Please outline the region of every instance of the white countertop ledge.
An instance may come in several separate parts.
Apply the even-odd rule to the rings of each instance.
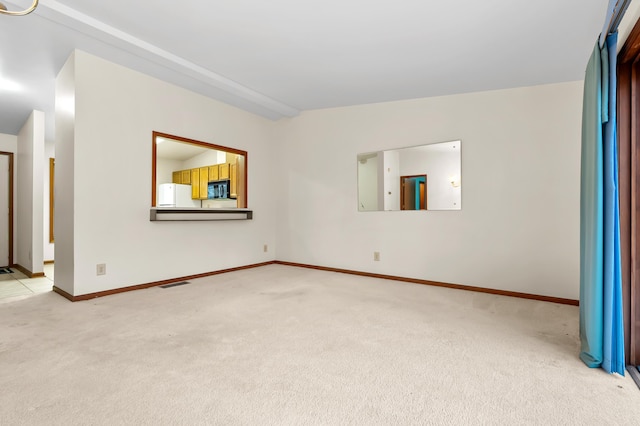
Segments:
[[[205,221],[228,220],[251,220],[253,217],[253,210],[241,208],[228,209],[230,208],[185,208],[177,207],[173,208],[169,207],[153,207],[150,211],[150,221]]]

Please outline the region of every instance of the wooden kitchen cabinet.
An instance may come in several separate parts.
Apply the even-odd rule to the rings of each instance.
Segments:
[[[192,195],[192,199],[200,199],[200,184],[199,186],[200,178],[200,169],[195,168],[197,169],[191,169],[190,172],[191,177]]]
[[[245,156],[238,156],[236,159],[236,163],[237,167],[236,172],[237,206],[241,208],[246,208],[247,206],[246,182],[245,177],[246,169]]]
[[[209,167],[199,167],[199,180],[196,182],[199,182],[199,199],[208,199],[208,192],[209,172]],[[194,181],[192,186],[196,184]]]
[[[191,182],[191,170],[179,170],[181,171],[176,171],[172,172],[172,182],[176,184],[190,184]]]
[[[237,196],[237,185],[238,179],[237,172],[238,170],[237,163],[232,163],[229,168],[230,178],[230,197],[232,198],[236,198]]]
[[[219,164],[219,178],[220,180],[225,179],[229,179],[229,172],[230,174],[229,167],[229,163],[221,163],[223,164]]]
[[[180,171],[181,175],[181,183],[184,184],[190,184],[191,182],[191,171],[189,170],[182,170],[184,171]]]
[[[219,176],[219,167],[218,165],[208,166],[209,172],[209,181],[215,181],[220,179]]]

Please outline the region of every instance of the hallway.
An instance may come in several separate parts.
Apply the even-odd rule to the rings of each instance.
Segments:
[[[4,274],[0,274],[0,304],[23,299],[30,296],[51,291],[52,289],[54,277],[54,264],[45,264],[44,269],[45,277],[30,278],[14,268],[10,268],[14,273]]]

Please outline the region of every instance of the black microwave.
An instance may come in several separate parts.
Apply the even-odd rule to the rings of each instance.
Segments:
[[[219,180],[217,181],[212,181],[208,183],[208,187],[207,198],[210,199],[221,199],[230,198],[230,180]]]

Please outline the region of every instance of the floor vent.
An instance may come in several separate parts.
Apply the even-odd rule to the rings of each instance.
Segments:
[[[181,286],[183,285],[190,284],[190,282],[186,281],[180,281],[182,282],[173,283],[159,286],[159,287],[164,288],[169,288],[177,286]]]
[[[9,274],[14,272],[9,268],[0,268],[0,274]]]

